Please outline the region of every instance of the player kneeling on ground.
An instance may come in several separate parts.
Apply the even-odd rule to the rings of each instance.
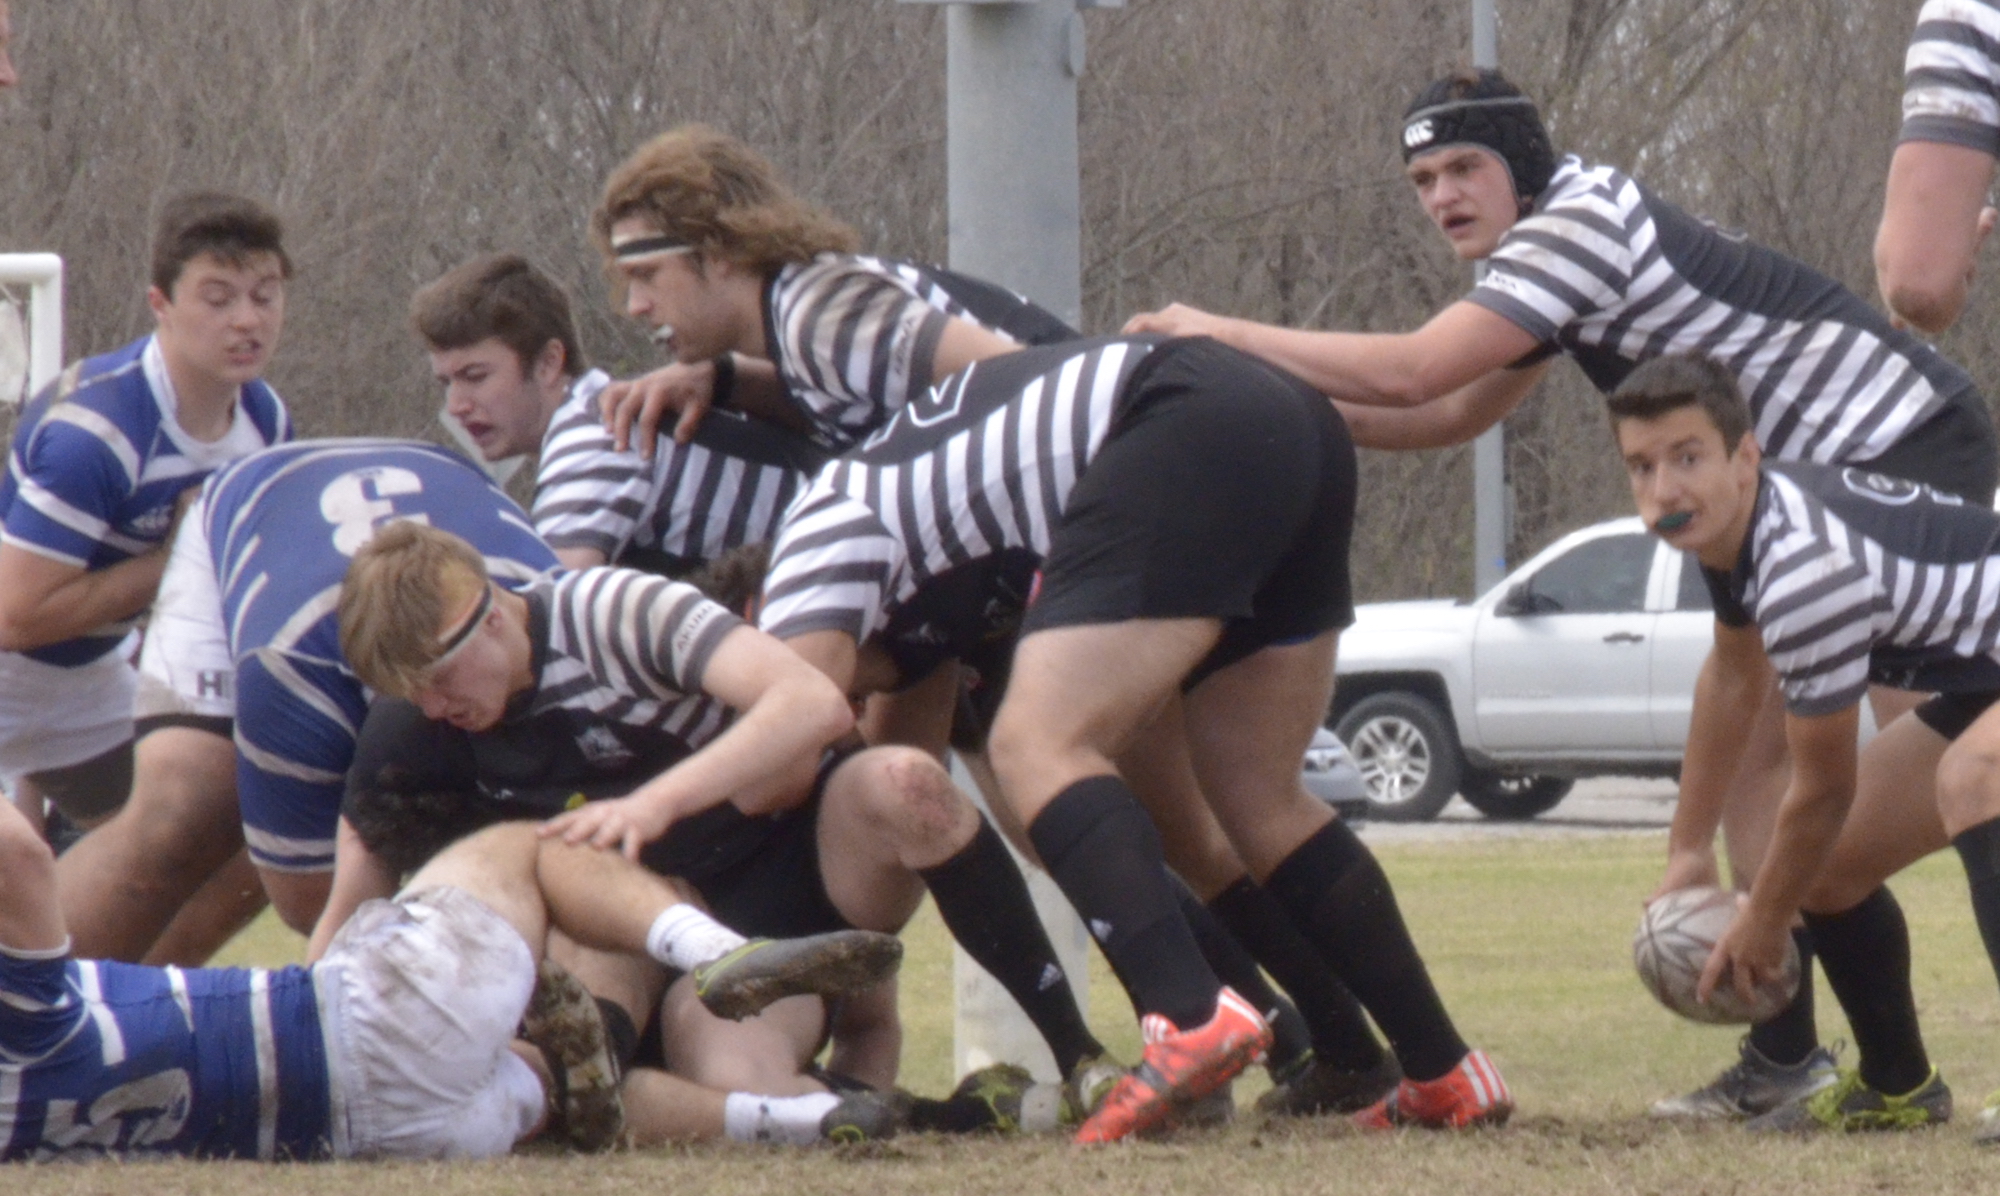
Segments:
[[[830,981],[835,989],[881,981],[901,957],[895,940],[858,932],[760,953],[731,948],[740,941],[686,904],[670,884],[627,862],[537,836],[532,823],[495,826],[449,848],[414,876],[394,899],[364,905],[312,967],[185,970],[74,959],[54,885],[54,859],[20,813],[0,805],[0,1056],[7,1060],[0,1092],[0,1160],[23,1160],[102,1152],[257,1158],[480,1157],[504,1153],[560,1113],[570,1133],[604,1146],[617,1140],[621,1122],[601,1033],[587,1001],[567,1007],[537,990],[538,962],[552,928],[599,949],[649,953],[680,966],[711,966],[711,992],[734,1003]],[[513,1043],[525,1014],[530,1031],[547,1030],[547,1050]]]
[[[1752,1129],[1901,1129],[1937,1124],[1951,1117],[1951,1095],[1924,1050],[1911,989],[1908,927],[1884,880],[1949,843],[1963,857],[1981,936],[2000,971],[2000,716],[1992,707],[2000,695],[2000,602],[1983,582],[2000,564],[2000,514],[1932,489],[1848,466],[1765,460],[1752,434],[1748,410],[1731,373],[1705,358],[1663,358],[1634,370],[1608,402],[1639,512],[1655,533],[1729,579],[1717,606],[1719,652],[1733,655],[1759,677],[1775,674],[1786,703],[1785,731],[1795,765],[1769,850],[1745,904],[1709,959],[1700,992],[1731,982],[1745,994],[1780,971],[1791,924],[1801,912],[1857,1040],[1861,1064],[1828,1089],[1750,1121]],[[1870,683],[1938,693],[1857,751],[1859,704]],[[1741,752],[1747,728],[1699,717],[1690,730],[1686,774],[1722,776],[1711,764]],[[2000,1141],[2000,1129],[1988,1127],[1980,1139]]]

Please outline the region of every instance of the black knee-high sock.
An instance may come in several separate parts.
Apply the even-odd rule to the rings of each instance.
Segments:
[[[1028,831],[1043,861],[1142,1010],[1163,1015],[1183,1030],[1205,1024],[1213,1016],[1221,985],[1199,950],[1169,883],[1158,832],[1120,777],[1105,775],[1078,780],[1056,796],[1035,819]]]
[[[1203,954],[1218,978],[1263,1012],[1273,1031],[1274,1041],[1265,1061],[1273,1076],[1281,1076],[1313,1048],[1309,1025],[1293,1003],[1274,989],[1247,949],[1176,874],[1168,873],[1177,894],[1179,906]]]
[[[1458,1064],[1468,1049],[1449,1019],[1403,921],[1387,878],[1370,852],[1346,824],[1336,819],[1306,840],[1272,872],[1266,885],[1382,1028],[1407,1076],[1419,1082],[1439,1078]]]
[[[2000,819],[1994,819],[1974,826],[1954,837],[1953,842],[1964,864],[1975,920],[1996,976],[2000,978]]]
[[[1899,904],[1884,886],[1847,911],[1831,914],[1804,914],[1830,985],[1848,1018],[1860,1056],[1859,1068],[1863,1081],[1881,1093],[1903,1094],[1924,1083],[1931,1068],[1921,1036],[1910,983],[1910,953],[1907,926]]]
[[[1318,1059],[1342,1071],[1366,1071],[1381,1064],[1384,1052],[1357,999],[1298,928],[1284,908],[1269,891],[1245,876],[1212,898],[1207,907],[1292,998],[1310,1028],[1313,1047]]]
[[[990,824],[984,822],[968,845],[947,861],[918,872],[931,893],[947,929],[972,958],[996,978],[1021,1007],[1049,1045],[1060,1073],[1067,1077],[1080,1059],[1104,1053],[1079,1012],[1069,981],[1036,913],[1024,879],[1003,840]]]
[[[1814,996],[1814,945],[1810,930],[1802,927],[1792,930],[1793,940],[1800,954],[1801,970],[1799,987],[1791,1003],[1776,1016],[1751,1026],[1749,1042],[1763,1057],[1776,1064],[1791,1066],[1803,1062],[1818,1045]]]

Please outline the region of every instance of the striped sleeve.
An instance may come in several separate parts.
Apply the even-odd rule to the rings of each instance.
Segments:
[[[653,486],[648,465],[634,452],[619,452],[610,433],[603,427],[595,400],[601,387],[584,391],[582,387],[554,413],[542,447],[532,515],[536,530],[553,548],[590,548],[602,552],[608,562],[616,559],[633,542]]]
[[[925,300],[910,284],[889,271],[868,268],[858,260],[829,254],[803,269],[781,275],[773,305],[784,373],[817,426],[850,436],[879,426],[882,418],[928,390],[936,347],[951,318]]]
[[[605,684],[630,695],[668,700],[701,694],[704,671],[723,639],[744,621],[691,586],[632,569],[597,568],[566,575],[557,582],[553,615],[563,623],[564,638]]]
[[[1862,548],[1845,528],[1829,525],[1823,508],[1802,512],[1806,522],[1789,534],[1773,537],[1758,554],[1755,613],[1766,652],[1778,674],[1788,712],[1802,716],[1825,715],[1854,705],[1865,695],[1873,643],[1873,588]]]
[[[865,504],[835,494],[804,499],[790,514],[774,548],[759,619],[761,627],[783,641],[821,629],[844,632],[861,644],[887,623],[888,611],[908,562],[904,548]]]
[[[1919,14],[1906,56],[1901,141],[1930,141],[1959,145],[2000,157],[2000,9],[1986,0],[1927,0]]]
[[[260,867],[287,872],[314,872],[332,869],[340,807],[357,732],[366,707],[361,686],[344,669],[324,661],[267,647],[245,653],[239,660],[234,680],[238,713],[254,711],[254,717],[237,717],[234,728],[237,751],[237,789],[245,839],[252,860]]]
[[[114,525],[121,503],[131,494],[142,466],[138,450],[112,421],[82,404],[57,404],[9,462],[18,486],[17,498],[7,513],[4,541],[65,564],[87,567],[101,545],[109,545],[129,555],[152,547],[117,534]]]
[[[1488,269],[1467,298],[1525,329],[1546,345],[1555,342],[1562,331],[1591,316],[1622,305],[1632,286],[1637,256],[1630,216],[1604,184],[1575,184],[1509,230],[1487,262]]]

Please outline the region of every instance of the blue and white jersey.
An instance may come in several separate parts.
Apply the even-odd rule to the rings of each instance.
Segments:
[[[2000,513],[1917,484],[1852,468],[1767,462],[1741,557],[1715,607],[1719,621],[1736,626],[1756,624],[1790,712],[1810,717],[1858,704],[1871,682],[1919,692],[2000,692]]]
[[[0,949],[0,1161],[41,1160],[72,1153],[166,1154],[271,1159],[318,1157],[326,1154],[330,1140],[330,1100],[327,1062],[313,979],[308,970],[176,969],[70,959],[66,954],[37,958]]]
[[[231,428],[218,440],[204,443],[189,436],[174,419],[177,403],[159,345],[150,335],[121,349],[74,365],[23,410],[0,489],[0,512],[4,541],[56,561],[95,572],[159,547],[169,534],[178,496],[227,462],[292,437],[289,416],[277,395],[261,381],[242,386]],[[26,656],[61,667],[84,664],[116,648],[131,628],[127,620],[27,652]]]
[[[1794,260],[1696,219],[1617,170],[1567,157],[1531,211],[1503,236],[1480,283],[1466,296],[1575,359],[1593,383],[1608,394],[1641,362],[1667,354],[1698,354],[1715,358],[1735,375],[1751,410],[1756,438],[1768,458],[1861,464],[1880,456],[1949,403],[1958,403],[1991,425],[1968,374],[1838,283]]]
[[[1989,0],[1927,0],[1920,11],[1906,55],[1903,121],[1899,141],[1931,141],[1960,145],[2000,158],[2000,8]]]
[[[218,473],[209,483],[200,510],[222,601],[222,616],[235,666],[235,735],[238,752],[238,794],[248,846],[257,865],[280,870],[311,871],[331,868],[345,775],[369,697],[340,654],[336,607],[351,556],[385,523],[403,518],[426,523],[462,537],[482,552],[496,581],[514,588],[558,564],[519,507],[476,468],[453,453],[421,442],[359,439],[306,441],[261,452]]]

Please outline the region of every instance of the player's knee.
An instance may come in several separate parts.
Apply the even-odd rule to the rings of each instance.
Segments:
[[[2000,816],[2000,746],[1968,743],[1962,739],[1950,748],[1939,762],[1936,773],[1936,792],[1939,811],[1948,830],[1956,832]]]
[[[883,747],[868,750],[849,763],[857,772],[849,779],[854,801],[863,815],[901,843],[933,844],[967,837],[976,829],[978,814],[935,758],[915,748]]]

